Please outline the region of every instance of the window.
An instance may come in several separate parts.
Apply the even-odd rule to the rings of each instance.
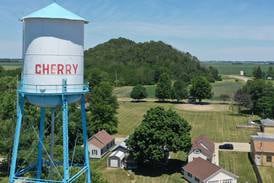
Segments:
[[[190,173],[187,174],[189,175],[187,176],[192,177],[192,174]]]
[[[272,162],[272,156],[266,156],[266,161],[268,162]]]
[[[97,150],[92,150],[92,155],[97,155]]]
[[[226,179],[221,182],[223,183],[232,183],[232,179]]]
[[[195,181],[200,182],[199,178],[195,177]]]

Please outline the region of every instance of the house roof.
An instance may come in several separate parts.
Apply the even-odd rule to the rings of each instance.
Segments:
[[[213,156],[214,152],[214,143],[205,136],[200,136],[195,139],[194,139],[192,143],[192,147],[190,151],[191,152],[197,149],[199,149],[202,153],[203,154],[208,157],[211,158]]]
[[[56,3],[53,3],[49,5],[28,15],[22,18],[21,20],[33,18],[39,18],[54,19],[58,19],[75,20],[82,21],[86,23],[88,23],[89,22],[85,19],[75,14],[64,8]]]
[[[202,181],[206,179],[221,169],[222,168],[212,163],[199,157],[200,158],[196,158],[185,166],[183,167],[184,171],[188,172],[192,174],[192,176],[194,176],[200,179],[200,181]]]
[[[272,138],[261,136],[262,137],[253,138],[251,142],[254,147],[255,153],[260,153],[265,152],[270,153],[274,153],[274,140],[273,136]]]
[[[265,119],[260,120],[262,125],[265,126],[273,126],[274,128],[274,120],[267,118]]]
[[[113,157],[117,157],[121,160],[125,157],[125,153],[121,151],[117,150],[119,151],[115,151],[110,154],[109,158]]]
[[[113,140],[115,139],[104,130],[102,130],[98,132],[89,139],[89,143],[99,148],[103,148],[104,147],[108,144]]]

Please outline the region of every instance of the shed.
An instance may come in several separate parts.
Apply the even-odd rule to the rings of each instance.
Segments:
[[[124,168],[125,164],[124,166],[125,155],[126,156],[125,152],[123,152],[118,150],[113,152],[112,152],[108,159],[108,167],[119,168]]]

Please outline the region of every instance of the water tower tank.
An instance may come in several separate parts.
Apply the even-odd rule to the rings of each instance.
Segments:
[[[26,96],[30,102],[41,106],[55,106],[61,104],[61,99],[60,95],[64,92],[63,84],[67,83],[66,93],[70,95],[68,98],[69,103],[77,101],[80,95],[76,95],[82,92],[84,85],[83,78],[84,66],[83,59],[84,37],[84,24],[88,22],[83,18],[67,10],[55,3],[22,18],[23,26],[23,60],[24,60],[21,85],[21,90],[28,95]]]

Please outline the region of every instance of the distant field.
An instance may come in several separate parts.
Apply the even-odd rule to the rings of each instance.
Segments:
[[[231,152],[219,152],[220,162],[219,162],[222,167],[227,170],[239,176],[239,178],[238,182],[241,183],[255,183],[257,182],[255,173],[254,172],[251,164],[248,158],[248,154],[247,153]],[[271,183],[269,182],[264,182],[267,183]]]
[[[126,136],[134,131],[134,130],[140,123],[146,111],[152,107],[161,106],[168,108],[173,108],[181,115],[191,124],[192,128],[192,136],[195,137],[201,135],[206,135],[216,142],[231,141],[244,142],[248,142],[250,138],[250,135],[255,133],[255,130],[245,129],[237,129],[235,125],[242,124],[246,124],[250,117],[229,111],[220,112],[204,111],[192,111],[180,110],[179,104],[171,104],[167,103],[163,104],[152,102],[133,103],[131,102],[119,102],[120,106],[118,112],[118,118],[119,122],[118,127],[118,136]],[[231,108],[228,104],[227,109]]]
[[[224,94],[230,96],[231,100],[232,99],[237,90],[243,86],[244,84],[244,82],[239,80],[240,81],[236,81],[235,79],[225,79],[222,81],[218,81],[212,84],[213,88],[213,90],[214,94],[212,99],[215,100],[220,100],[220,95]]]
[[[274,168],[272,167],[263,167],[259,166],[259,170],[262,177],[264,183],[274,183]]]
[[[270,66],[274,67],[274,65],[264,64],[254,64],[250,63],[244,64],[226,63],[222,62],[220,63],[206,62],[202,62],[202,65],[208,66],[212,66],[218,69],[218,70],[220,74],[229,75],[239,75],[241,70],[243,70],[246,74],[250,76],[252,74],[254,67],[260,66],[262,70],[267,71],[268,67]]]
[[[0,66],[1,66],[6,70],[11,70],[16,69],[21,67],[21,64],[17,62],[0,62]]]
[[[240,80],[239,81],[235,81],[237,80],[226,77],[225,78],[223,81],[217,81],[214,83],[212,83],[213,91],[214,95],[212,99],[215,100],[220,100],[220,95],[223,94],[229,95],[232,98],[237,90],[242,86],[243,86],[244,82]],[[130,93],[133,87],[131,86],[124,86],[122,87],[116,87],[114,90],[114,95],[115,95],[119,98],[128,98],[130,97]],[[145,85],[148,95],[148,98],[155,98],[155,85]]]

